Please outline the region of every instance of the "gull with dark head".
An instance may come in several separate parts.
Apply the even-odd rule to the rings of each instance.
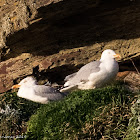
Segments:
[[[108,49],[102,52],[101,59],[98,61],[93,61],[85,65],[77,72],[70,75],[66,76],[65,81],[64,88],[63,88],[59,91],[64,92],[68,92],[75,89],[92,89],[96,88],[101,87],[111,82],[116,76],[119,70],[118,62],[114,59],[119,58],[120,58],[120,55],[115,53],[113,50]]]
[[[37,81],[32,77],[28,77],[24,78],[19,84],[13,86],[12,89],[19,88],[17,95],[20,97],[37,102],[44,104],[48,103],[50,101],[54,101],[62,99],[66,94],[64,93],[62,93],[55,89],[49,86],[43,85],[37,85]]]

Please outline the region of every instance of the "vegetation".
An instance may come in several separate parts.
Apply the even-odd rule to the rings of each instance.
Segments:
[[[134,106],[131,107],[131,111],[133,115],[129,121],[129,127],[128,125],[127,135],[125,139],[126,140],[139,140],[140,138],[140,95],[136,103],[132,105]]]
[[[131,116],[131,112],[130,110],[131,104],[134,99],[134,94],[125,89],[120,83],[115,85],[109,86],[104,88],[92,90],[86,90],[82,91],[78,90],[71,93],[64,99],[62,101],[49,103],[40,107],[36,114],[32,115],[28,123],[27,134],[27,139],[39,139],[37,140],[46,139],[58,139],[56,140],[63,139],[102,139],[123,139],[127,135],[126,133],[129,120]]]
[[[25,132],[27,127],[26,123],[29,119],[29,118],[32,114],[36,112],[37,108],[40,107],[40,104],[35,103],[21,98],[17,97],[16,93],[12,93],[8,92],[10,93],[5,93],[0,95],[0,129],[0,134],[1,138],[9,138],[7,137],[13,138],[11,137],[15,138]]]
[[[69,94],[67,97],[60,101],[56,102],[52,102],[48,104],[43,105],[17,97],[16,93],[5,93],[0,95],[1,104],[0,105],[0,136],[5,138],[7,136],[12,136],[9,138],[20,136],[26,137],[26,139],[36,139],[40,140],[44,139],[78,139],[82,140],[89,139],[96,139],[94,140],[102,139],[106,140],[111,139],[123,139],[127,140],[134,139],[138,140],[138,135],[137,128],[139,128],[138,115],[137,113],[139,109],[139,103],[135,104],[133,103],[137,100],[137,96],[133,93],[127,90],[122,84],[123,83],[120,83],[103,88],[91,90],[75,91]]]

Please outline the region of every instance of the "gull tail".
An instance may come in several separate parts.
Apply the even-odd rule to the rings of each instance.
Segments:
[[[70,85],[72,86],[65,87],[61,89],[60,88],[60,92],[65,93],[63,92],[68,92],[68,93],[76,89],[77,89],[78,86],[76,85]]]

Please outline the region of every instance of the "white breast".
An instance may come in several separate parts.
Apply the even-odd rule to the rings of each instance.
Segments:
[[[92,73],[89,77],[88,79],[90,80],[87,82],[85,88],[87,85],[88,89],[89,87],[93,88],[105,86],[103,85],[107,84],[115,78],[118,72],[119,68],[118,63],[116,61],[112,61],[108,63],[107,64],[107,60],[106,62],[101,64],[100,67],[100,71],[96,73]]]
[[[35,94],[33,87],[21,86],[17,94],[19,97],[34,101],[34,102],[47,103],[48,101],[48,99],[47,98],[36,95]]]

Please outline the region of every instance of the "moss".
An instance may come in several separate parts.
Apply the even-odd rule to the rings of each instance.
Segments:
[[[103,110],[106,106],[116,107],[120,108],[119,107],[123,106],[123,107],[131,102],[130,97],[132,97],[132,93],[124,89],[124,87],[120,85],[114,85],[116,86],[111,86],[104,88],[92,90],[76,91],[71,93],[63,100],[58,102],[54,102],[43,106],[38,110],[36,114],[32,115],[28,123],[27,134],[27,139],[74,139],[79,138],[81,139],[85,137],[85,135],[87,139],[89,137],[85,134],[82,138],[83,128],[88,123],[93,122],[93,118],[95,118],[99,117]],[[106,135],[111,136],[110,132],[111,133],[115,133],[115,130],[110,129],[110,131],[106,131],[102,130],[105,134]],[[115,119],[119,119],[117,121],[114,119],[115,122],[114,125],[117,125],[118,122],[121,123],[121,116]],[[122,134],[118,135],[118,137],[123,134],[118,129],[118,133]],[[103,136],[99,135],[96,137],[99,139]],[[128,124],[128,120],[127,118],[127,122]],[[126,129],[126,126],[125,128],[122,129]],[[104,122],[99,122],[102,123]]]

